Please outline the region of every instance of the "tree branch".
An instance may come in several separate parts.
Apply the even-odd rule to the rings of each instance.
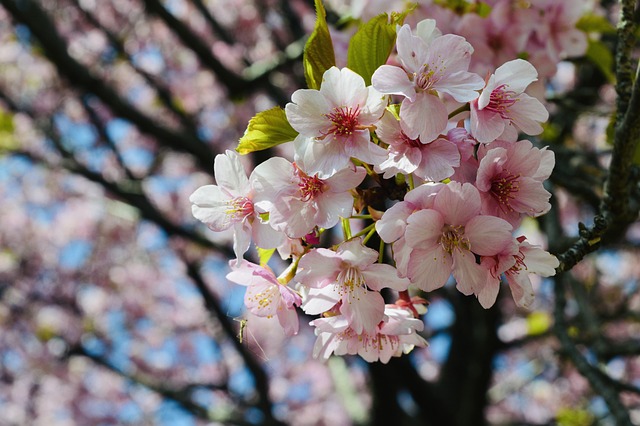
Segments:
[[[163,144],[177,151],[191,153],[203,170],[209,171],[213,162],[213,152],[203,142],[184,132],[177,132],[163,126],[146,115],[119,96],[117,92],[101,79],[91,74],[89,70],[69,55],[66,44],[56,29],[50,18],[37,2],[30,0],[0,0],[0,2],[16,20],[26,25],[40,44],[44,53],[56,67],[61,76],[65,77],[74,86],[88,93],[93,93],[105,103],[117,115],[131,121],[137,125],[140,130],[154,137]]]

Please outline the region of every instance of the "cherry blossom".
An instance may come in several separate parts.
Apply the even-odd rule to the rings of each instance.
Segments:
[[[498,295],[501,275],[504,275],[516,304],[524,308],[530,308],[534,301],[534,293],[529,274],[534,273],[541,276],[547,277],[555,275],[559,262],[557,258],[539,247],[529,244],[524,236],[516,238],[518,244],[496,255],[481,258],[481,264],[491,272],[484,286],[477,291],[478,299],[483,307],[487,308],[493,305]]]
[[[447,127],[448,115],[445,105],[438,95],[447,94],[458,102],[468,102],[478,97],[478,91],[484,86],[481,77],[467,71],[473,48],[463,37],[451,34],[441,35],[433,20],[424,20],[417,24],[415,36],[408,25],[403,25],[398,31],[396,46],[401,67],[390,65],[383,65],[376,70],[372,77],[372,85],[382,93],[404,95],[400,111],[402,130],[411,139],[420,139],[425,143],[433,141]]]
[[[483,214],[493,215],[505,219],[514,226],[519,225],[522,215],[538,216],[547,212],[551,207],[549,201],[551,194],[543,188],[543,183],[550,175],[555,163],[553,151],[535,148],[528,140],[522,140],[515,143],[496,141],[489,145],[480,146],[478,151],[479,165],[476,181],[476,187],[480,190]]]
[[[528,61],[517,59],[508,62],[497,68],[494,74],[490,76],[479,98],[471,103],[471,133],[480,143],[487,143],[497,139],[516,141],[518,130],[530,135],[537,135],[543,130],[540,124],[548,119],[548,112],[542,103],[536,99],[524,93],[528,85],[537,79],[537,71]]]
[[[439,181],[449,177],[454,173],[454,168],[460,165],[460,155],[455,145],[446,139],[440,138],[425,144],[419,139],[411,139],[402,131],[401,124],[391,113],[387,111],[380,121],[377,127],[376,133],[381,140],[389,145],[387,159],[378,165],[374,165],[375,172],[384,173],[384,178],[392,178],[396,173],[411,174],[428,181]]]
[[[412,248],[406,244],[405,235],[407,222],[407,218],[415,212],[424,209],[432,208],[435,196],[439,190],[443,188],[444,184],[435,183],[421,185],[406,194],[403,201],[395,204],[384,212],[380,220],[376,222],[376,230],[383,241],[389,244],[393,244],[393,255],[396,266],[401,276],[406,277],[409,259]]]
[[[512,228],[508,222],[494,216],[480,215],[481,202],[478,190],[469,183],[461,184],[454,181],[443,187],[434,197],[432,207],[414,212],[407,219],[405,237],[407,245],[412,248],[409,257],[407,275],[413,284],[426,291],[431,291],[443,286],[451,274],[456,278],[458,289],[464,294],[471,294],[481,287],[486,279],[487,271],[476,263],[476,255],[495,255],[513,243]]]
[[[386,305],[384,310],[385,320],[377,324],[374,330],[359,333],[354,330],[346,317],[341,315],[319,318],[311,322],[315,329],[317,337],[314,347],[313,355],[322,359],[327,360],[333,352],[336,355],[358,354],[368,362],[379,361],[386,364],[392,357],[408,353],[416,346],[423,347],[427,345],[426,341],[417,333],[424,329],[424,323],[419,319],[414,318],[410,311],[391,305]]]
[[[353,196],[350,191],[360,184],[367,173],[362,167],[352,167],[339,170],[329,178],[321,179],[317,174],[310,176],[294,163],[280,157],[274,157],[257,166],[251,175],[252,185],[255,189],[255,205],[263,211],[269,212],[269,224],[278,231],[282,231],[291,238],[300,238],[312,232],[315,227],[330,228],[336,225],[341,217],[350,217],[353,209]]]
[[[290,124],[299,134],[295,141],[295,161],[303,165],[303,169],[309,173],[317,173],[321,177],[326,178],[347,166],[352,156],[366,163],[374,164],[384,159],[385,151],[370,141],[369,129],[378,121],[384,112],[388,99],[372,87],[365,86],[364,78],[347,68],[332,67],[324,73],[320,89],[300,89],[292,94],[292,102],[285,105],[285,112]]]
[[[299,264],[299,271],[293,279],[313,290],[301,306],[307,314],[318,314],[328,311],[340,302],[339,310],[345,317],[350,327],[358,334],[364,331],[372,332],[384,316],[384,301],[379,292],[382,288],[389,288],[400,291],[408,289],[409,281],[405,278],[400,278],[396,269],[389,265],[377,263],[378,255],[376,251],[364,246],[360,238],[354,238],[339,245],[336,251],[320,248],[312,250],[301,258]]]
[[[247,251],[252,239],[261,248],[274,248],[281,244],[282,236],[261,220],[258,213],[254,208],[254,191],[237,154],[232,151],[228,150],[223,154],[217,155],[214,162],[214,173],[217,185],[205,185],[195,190],[189,199],[192,204],[192,213],[195,218],[206,224],[211,229],[218,232],[233,228],[234,234],[234,250],[238,260]]]
[[[296,309],[301,303],[301,298],[295,291],[285,285],[280,283],[271,270],[243,260],[236,267],[235,262],[229,262],[233,270],[226,275],[227,280],[247,287],[244,299],[245,306],[256,316],[269,318],[276,316],[286,335],[293,335],[298,333],[299,325]]]

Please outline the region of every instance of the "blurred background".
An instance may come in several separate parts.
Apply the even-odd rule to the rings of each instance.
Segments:
[[[368,364],[357,357],[331,358],[326,364],[311,357],[315,335],[303,317],[299,335],[286,339],[276,323],[243,312],[243,288],[227,281],[231,234],[214,234],[192,217],[188,197],[199,186],[213,183],[213,157],[235,146],[254,113],[288,102],[292,92],[305,86],[301,52],[315,22],[314,3],[306,0],[0,0],[0,425],[449,425],[543,425],[640,424],[640,298],[638,294],[640,228],[637,224],[638,176],[636,166],[630,167],[627,184],[632,212],[603,235],[604,247],[553,280],[535,280],[536,302],[531,310],[517,309],[508,291],[502,290],[497,304],[487,311],[449,286],[431,294],[424,335],[431,345],[385,364]],[[563,254],[592,225],[601,203],[612,150],[607,129],[618,104],[614,86],[617,3],[609,1],[433,1],[422,1],[406,22],[435,17],[442,32],[465,35],[476,51],[471,69],[484,76],[506,61],[525,56],[539,69],[540,79],[533,92],[548,105],[552,117],[536,144],[555,150],[557,166],[550,181],[554,207],[544,219],[524,222],[528,239]],[[348,42],[360,20],[406,7],[405,1],[355,1],[326,3],[338,64],[344,66]],[[243,157],[247,170],[275,153],[263,150]],[[625,3],[638,16],[635,1]]]

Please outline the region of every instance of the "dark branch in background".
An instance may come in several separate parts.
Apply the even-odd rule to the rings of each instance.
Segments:
[[[100,78],[93,75],[81,64],[68,54],[66,44],[56,29],[48,14],[35,2],[31,0],[0,0],[0,2],[16,20],[26,25],[40,44],[45,55],[56,67],[61,76],[65,77],[72,85],[88,93],[93,93],[112,110],[115,114],[132,122],[143,132],[155,137],[159,142],[177,151],[190,153],[194,156],[199,166],[206,171],[210,171],[214,152],[202,141],[194,138],[188,133],[174,131],[163,126],[146,115],[119,96],[117,92]]]
[[[636,63],[636,76],[634,82],[631,70],[632,51],[636,43],[635,31],[637,26],[634,20],[635,0],[622,0],[621,16],[618,31],[618,42],[616,54],[616,70],[618,98],[612,156],[608,174],[604,186],[604,195],[600,207],[600,213],[594,217],[594,225],[580,228],[580,238],[568,249],[557,255],[560,261],[559,272],[568,271],[588,254],[598,249],[600,241],[605,237],[613,240],[618,238],[638,216],[638,205],[630,205],[631,190],[637,183],[637,179],[632,179],[633,156],[640,140],[640,81],[638,73],[640,69]]]
[[[40,127],[50,139],[62,157],[62,168],[70,172],[84,177],[91,181],[100,185],[106,190],[124,202],[137,209],[143,218],[156,224],[168,234],[182,237],[199,245],[216,251],[225,256],[234,256],[233,252],[229,247],[218,245],[201,235],[187,228],[180,226],[169,221],[165,215],[156,208],[146,196],[143,191],[139,180],[126,180],[117,182],[109,181],[101,174],[90,170],[77,160],[73,154],[63,146],[52,125],[46,125],[27,108],[17,105],[0,89],[0,100],[6,103],[7,107],[15,113],[22,113],[30,116],[32,120],[40,122]],[[24,156],[37,163],[53,169],[57,167],[49,160],[32,153],[21,150],[13,150],[13,154]]]
[[[250,424],[239,418],[228,418],[220,419],[212,416],[208,409],[199,404],[195,403],[192,398],[193,392],[200,388],[205,388],[212,389],[212,386],[208,384],[201,386],[192,384],[182,387],[175,388],[151,379],[142,375],[133,373],[129,373],[118,368],[107,359],[99,355],[89,352],[81,345],[77,344],[70,347],[66,355],[67,357],[76,356],[81,356],[86,358],[129,381],[142,386],[158,394],[164,398],[175,402],[184,409],[201,419],[208,421],[223,421],[227,424],[244,426]],[[226,391],[228,390],[224,386],[215,389]]]
[[[265,416],[265,425],[284,425],[274,418],[272,411],[273,407],[269,394],[269,382],[268,377],[265,371],[246,347],[242,345],[236,336],[236,331],[232,325],[232,321],[224,312],[217,298],[211,291],[205,282],[201,274],[199,265],[192,262],[185,261],[187,268],[187,273],[196,286],[202,298],[206,309],[210,314],[213,320],[220,323],[223,331],[233,344],[234,347],[241,356],[245,364],[255,379],[255,385],[258,396],[258,401],[257,405],[261,410]]]
[[[205,67],[212,71],[218,80],[226,87],[228,96],[232,98],[242,98],[260,89],[266,90],[281,105],[288,101],[288,97],[278,88],[271,84],[270,79],[270,73],[263,73],[250,80],[245,79],[226,68],[213,54],[210,47],[203,42],[200,37],[193,32],[188,26],[174,16],[161,4],[159,0],[144,0],[148,12],[158,17],[165,22],[168,28],[175,33],[185,46],[193,51]]]
[[[111,138],[106,130],[104,124],[92,106],[90,101],[85,95],[81,100],[83,107],[95,129],[100,137],[113,153],[120,167],[125,173],[129,180],[133,180],[136,178],[127,166],[122,156],[120,151],[117,147],[115,142]]]
[[[197,125],[191,116],[186,114],[184,110],[177,105],[169,89],[161,84],[158,79],[140,67],[136,66],[130,55],[127,52],[121,39],[108,29],[101,24],[93,14],[83,9],[77,0],[73,1],[82,14],[85,19],[95,27],[104,33],[114,49],[123,57],[127,60],[128,64],[144,79],[147,84],[155,90],[162,104],[178,118],[184,128],[191,134],[194,139],[197,139]]]
[[[591,365],[580,352],[569,335],[565,317],[566,298],[565,293],[567,273],[560,273],[555,277],[556,287],[555,285],[554,331],[560,342],[562,352],[567,355],[580,373],[583,376],[587,379],[592,389],[598,393],[605,401],[617,425],[621,426],[628,425],[632,425],[627,410],[620,400],[618,390],[611,386],[611,379],[607,376],[595,366]]]
[[[231,45],[235,44],[235,40],[228,32],[215,18],[210,12],[204,3],[200,0],[189,0],[196,8],[204,18],[209,25],[212,31],[216,36],[227,44]]]
[[[452,340],[447,359],[442,367],[438,382],[437,391],[448,404],[448,408],[452,417],[450,423],[459,426],[479,426],[487,423],[484,411],[488,401],[488,391],[493,371],[492,365],[494,357],[500,348],[500,342],[497,335],[497,329],[500,322],[500,310],[496,304],[490,309],[482,308],[475,297],[465,296],[456,291],[450,299],[455,311],[455,322],[452,329]]]

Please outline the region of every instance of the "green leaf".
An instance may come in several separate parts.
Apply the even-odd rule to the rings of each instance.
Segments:
[[[591,62],[593,62],[604,75],[610,83],[615,83],[615,75],[613,71],[614,63],[614,59],[613,54],[609,48],[600,40],[594,40],[588,39],[588,46],[586,56]]]
[[[269,249],[263,249],[259,247],[257,247],[258,254],[259,258],[259,262],[260,266],[265,267],[274,253],[276,249],[275,248]]]
[[[587,33],[596,32],[594,33],[608,34],[616,33],[616,29],[606,17],[598,15],[592,14],[585,14],[578,20],[576,24],[576,28]]]
[[[293,141],[298,134],[291,126],[288,121],[284,110],[278,106],[274,108],[258,113],[249,121],[248,126],[244,134],[240,139],[236,151],[243,155],[252,152],[267,149],[283,143]]]
[[[347,67],[359,74],[364,78],[366,86],[371,84],[371,77],[376,69],[381,65],[385,64],[394,47],[396,38],[396,25],[401,25],[407,13],[400,15],[392,15],[390,20],[388,15],[384,13],[373,18],[362,25],[350,40],[348,51]]]
[[[316,14],[316,18],[315,27],[305,46],[303,57],[303,64],[306,82],[309,88],[319,90],[322,81],[322,77],[325,71],[335,65],[335,55],[332,42],[326,20],[326,12],[321,0],[315,0]]]

